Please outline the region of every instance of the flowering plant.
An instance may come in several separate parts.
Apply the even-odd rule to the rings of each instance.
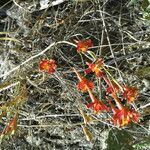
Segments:
[[[54,73],[56,70],[57,66],[55,60],[52,59],[48,60],[44,59],[40,61],[39,64],[39,69],[42,71],[48,72],[50,74]]]
[[[85,105],[87,110],[94,112],[94,115],[98,115],[98,113],[105,113],[105,119],[106,119],[108,124],[110,124],[119,128],[122,127],[126,126],[132,122],[137,123],[139,120],[140,116],[139,114],[133,106],[132,103],[137,99],[138,95],[138,89],[134,87],[130,86],[128,86],[123,82],[121,83],[116,80],[113,76],[109,70],[108,66],[105,64],[104,59],[97,57],[95,53],[89,50],[90,47],[92,50],[93,43],[91,39],[87,39],[85,40],[78,41],[77,40],[76,45],[72,44],[71,45],[75,46],[77,51],[80,55],[81,56],[83,55],[89,59],[90,60],[85,63],[87,66],[87,68],[83,70],[83,74],[80,70],[80,74],[77,69],[73,68],[73,72],[76,74],[78,81],[76,87],[78,91],[89,96],[90,100],[90,102],[89,103]],[[39,70],[51,74],[55,72],[57,68],[56,61],[53,59],[47,60],[49,59],[44,59],[39,62]],[[92,137],[92,135],[88,129],[87,125],[94,120],[93,119],[90,115],[88,115],[82,110],[80,106],[79,106],[78,110],[80,111],[81,117],[82,115],[84,121],[84,125],[81,125],[81,126],[86,137],[88,141],[91,141]],[[95,83],[92,79],[96,79],[100,80],[103,84],[103,91],[104,91],[101,96],[102,97],[95,96]],[[91,79],[88,78],[88,74],[95,76]]]
[[[93,46],[92,40],[88,39],[84,40],[75,42],[77,43],[77,51],[78,53],[83,52],[84,53],[85,51],[86,53],[88,49]]]
[[[83,92],[88,91],[88,93],[92,101],[91,103],[87,104],[87,108],[91,108],[96,113],[105,111],[106,112],[111,114],[112,111],[113,115],[112,113],[112,119],[111,123],[119,127],[122,127],[129,124],[131,122],[138,122],[139,118],[139,113],[130,106],[129,105],[130,104],[136,100],[138,95],[138,91],[137,88],[130,86],[126,86],[125,83],[121,84],[115,79],[113,77],[110,72],[108,68],[106,68],[105,64],[102,58],[97,58],[95,54],[93,52],[91,53],[89,51],[88,49],[92,44],[91,40],[84,40],[86,41],[81,41],[77,43],[77,51],[80,52],[84,52],[83,54],[85,54],[85,52],[89,52],[88,54],[91,54],[91,59],[92,57],[95,61],[91,63],[90,62],[86,62],[88,68],[84,70],[85,75],[89,74],[90,73],[94,73],[96,78],[102,78],[106,85],[106,90],[105,88],[106,93],[106,97],[108,96],[115,102],[116,106],[113,106],[111,102],[109,100],[109,105],[105,105],[103,101],[99,100],[93,95],[92,90],[94,90],[94,82],[92,82],[79,74],[75,68],[74,71],[79,79],[79,83],[77,84],[77,88],[78,90]],[[126,104],[124,105],[121,101],[126,100]],[[126,106],[126,105],[128,102],[128,106]]]

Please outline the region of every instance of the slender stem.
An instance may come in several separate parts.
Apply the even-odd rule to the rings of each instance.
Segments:
[[[94,101],[95,103],[95,99],[94,95],[93,95],[91,90],[89,88],[88,91],[90,97],[93,103]]]
[[[83,80],[83,77],[79,74],[75,68],[73,68],[73,69],[77,76],[80,82],[81,81]]]
[[[121,90],[122,92],[123,90],[123,89],[120,85],[116,80],[115,78],[114,80],[114,78],[104,66],[103,68],[105,71],[112,79],[118,86]]]
[[[113,92],[111,96],[113,97],[116,103],[117,107],[121,110],[124,108],[120,101],[116,95],[117,94]]]
[[[70,43],[72,42],[64,41],[60,41],[56,43],[56,42],[51,43],[49,46],[39,53],[35,55],[32,56],[23,62],[19,65],[15,67],[11,70],[1,75],[0,74],[0,78],[5,78],[11,74],[12,73],[19,69],[23,66],[27,64],[29,62],[38,57],[42,55],[49,50],[54,46],[58,45],[59,44],[64,44],[62,43],[66,44],[76,47],[76,44]]]

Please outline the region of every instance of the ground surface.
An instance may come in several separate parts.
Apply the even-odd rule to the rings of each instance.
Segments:
[[[106,0],[99,2],[99,0],[89,0],[82,2],[75,0],[68,0],[56,3],[50,3],[47,5],[47,0],[31,1],[33,0],[19,1],[18,0],[0,3],[0,90],[1,104],[0,129],[3,130],[17,111],[18,113],[18,127],[16,133],[10,136],[4,136],[1,142],[1,149],[15,149],[19,150],[28,149],[59,149],[114,150],[122,150],[126,149],[131,150],[146,150],[150,149],[149,141],[150,123],[149,119],[150,113],[150,40],[150,21],[144,18],[144,14],[147,7],[147,3],[129,1],[125,0]],[[91,49],[97,56],[103,58],[105,63],[110,67],[110,70],[116,80],[122,81],[139,89],[139,97],[135,102],[134,106],[140,114],[140,121],[136,124],[132,124],[121,129],[113,126],[106,121],[101,121],[101,117],[105,118],[105,114],[93,114],[93,112],[85,107],[87,97],[83,94],[77,91],[76,87],[77,79],[75,74],[71,68],[74,67],[80,71],[86,68],[85,62],[87,58],[82,57],[76,52],[76,48],[69,43],[75,44],[75,40],[81,40],[83,39],[91,39],[94,45]],[[56,59],[58,66],[57,71],[51,75],[39,71],[38,63],[42,59],[52,59]],[[96,119],[96,121],[89,124],[88,128],[93,136],[92,142],[88,141],[82,129],[83,121],[79,108]],[[98,88],[99,81],[94,81],[97,85],[97,95],[103,94],[104,90]]]

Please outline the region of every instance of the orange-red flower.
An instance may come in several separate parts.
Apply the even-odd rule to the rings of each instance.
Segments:
[[[49,60],[43,59],[45,60],[41,60],[39,64],[39,69],[42,71],[48,72],[49,74],[54,73],[57,67],[55,60],[51,59]]]
[[[84,78],[83,77],[82,81],[80,81],[77,85],[77,89],[80,91],[85,92],[89,90],[87,89],[93,89],[94,87],[93,81],[92,83],[91,81]]]
[[[98,59],[95,63],[87,63],[89,62],[85,63],[88,65],[88,70],[87,68],[84,72],[87,74],[93,72],[97,75],[95,76],[102,77],[103,76],[103,72],[100,70],[103,65],[103,60],[102,59]]]
[[[108,107],[101,101],[97,99],[96,98],[91,91],[92,90],[88,90],[90,98],[91,98],[92,102],[87,105],[87,108],[92,108],[96,114],[97,113],[103,111],[108,111]]]
[[[133,87],[131,87],[125,86],[124,89],[123,98],[127,100],[128,103],[132,103],[138,96],[139,93],[137,88]]]
[[[79,83],[77,85],[77,89],[80,91],[85,92],[89,90],[89,89],[93,89],[94,87],[94,86],[93,82],[85,78],[79,74],[76,70],[76,69],[73,68],[79,80]]]
[[[92,39],[86,39],[88,40],[77,41],[77,52],[83,52],[83,53],[87,51],[88,49],[89,48],[93,46],[93,44],[91,40]]]
[[[121,109],[116,109],[114,113],[113,119],[113,123],[118,126],[121,127],[119,126],[124,126],[128,124],[132,121],[133,122],[138,122],[139,118],[139,115],[136,111],[125,108],[123,109],[119,110]]]
[[[131,109],[131,110],[127,108],[122,106],[121,109],[116,108],[112,105],[110,101],[109,102],[109,103],[113,112],[114,116],[113,114],[112,121],[114,124],[115,125],[119,127],[121,127],[127,125],[131,122],[138,122],[139,118],[139,115],[135,110]]]
[[[95,99],[94,102],[92,102],[88,104],[87,103],[87,108],[92,108],[95,112],[96,113],[103,111],[108,111],[108,108],[107,107],[102,101]]]

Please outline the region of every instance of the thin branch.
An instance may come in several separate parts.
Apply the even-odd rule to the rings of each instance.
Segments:
[[[7,86],[0,89],[0,93],[1,92],[5,90],[9,89],[21,83],[19,81],[15,83],[13,83]]]
[[[1,75],[0,74],[0,78],[5,78],[10,75],[10,74],[14,72],[27,63],[36,58],[42,55],[55,45],[64,43],[72,46],[76,47],[76,45],[70,42],[66,41],[58,41],[60,42],[55,43],[57,42],[54,42],[51,44],[49,46],[39,53],[33,56],[32,56],[28,59],[23,62],[22,63],[11,70]]]

